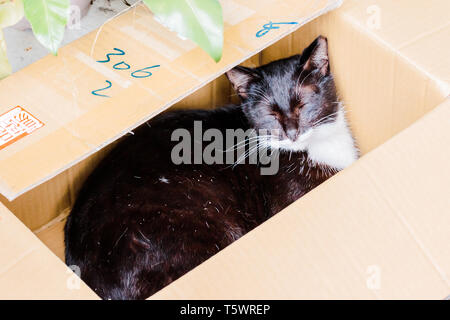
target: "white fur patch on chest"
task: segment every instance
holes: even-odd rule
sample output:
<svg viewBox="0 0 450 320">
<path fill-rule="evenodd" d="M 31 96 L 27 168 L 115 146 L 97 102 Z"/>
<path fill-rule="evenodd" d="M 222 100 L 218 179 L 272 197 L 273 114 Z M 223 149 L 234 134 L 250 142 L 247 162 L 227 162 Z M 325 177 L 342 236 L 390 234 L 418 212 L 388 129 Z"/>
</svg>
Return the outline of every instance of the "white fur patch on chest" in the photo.
<svg viewBox="0 0 450 320">
<path fill-rule="evenodd" d="M 308 160 L 315 164 L 321 164 L 339 170 L 344 169 L 358 159 L 358 151 L 356 147 L 351 133 L 346 121 L 343 108 L 338 109 L 335 121 L 322 124 L 309 130 L 304 133 L 294 142 L 290 139 L 286 139 L 279 141 L 269 141 L 270 146 L 274 148 L 286 151 L 292 151 L 296 152 L 305 151 L 308 153 Z"/>
<path fill-rule="evenodd" d="M 358 151 L 356 147 L 342 109 L 340 109 L 334 122 L 324 124 L 311 130 L 308 137 L 304 142 L 308 157 L 313 163 L 323 164 L 336 169 L 341 170 L 347 167 L 357 160 L 358 156 Z"/>
</svg>

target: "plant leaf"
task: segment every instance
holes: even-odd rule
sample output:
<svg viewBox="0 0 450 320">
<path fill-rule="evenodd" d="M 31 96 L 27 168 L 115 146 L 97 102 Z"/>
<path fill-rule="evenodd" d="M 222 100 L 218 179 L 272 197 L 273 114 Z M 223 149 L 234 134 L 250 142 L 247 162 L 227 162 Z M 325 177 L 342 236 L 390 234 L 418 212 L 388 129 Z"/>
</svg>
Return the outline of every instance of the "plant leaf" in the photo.
<svg viewBox="0 0 450 320">
<path fill-rule="evenodd" d="M 69 14 L 69 7 L 70 3 L 69 0 L 23 0 L 25 15 L 32 27 L 34 33 L 39 42 L 47 48 L 54 54 L 56 55 L 59 46 L 64 36 L 65 26 L 66 26 Z"/>
<path fill-rule="evenodd" d="M 23 3 L 22 0 L 0 0 L 0 28 L 8 27 L 17 23 L 24 15 Z"/>
<path fill-rule="evenodd" d="M 180 36 L 188 38 L 195 42 L 213 58 L 217 62 L 221 59 L 223 46 L 223 25 L 222 8 L 218 0 L 144 0 L 145 3 L 155 15 L 160 22 L 170 29 L 176 31 Z"/>
</svg>

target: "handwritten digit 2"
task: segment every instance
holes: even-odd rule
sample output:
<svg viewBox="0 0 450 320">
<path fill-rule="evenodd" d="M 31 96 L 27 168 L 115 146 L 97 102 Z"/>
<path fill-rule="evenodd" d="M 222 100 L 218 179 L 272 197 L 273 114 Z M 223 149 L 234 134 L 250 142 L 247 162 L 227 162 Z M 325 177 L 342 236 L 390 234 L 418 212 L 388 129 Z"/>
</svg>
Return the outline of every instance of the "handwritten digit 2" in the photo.
<svg viewBox="0 0 450 320">
<path fill-rule="evenodd" d="M 155 66 L 146 67 L 135 71 L 131 73 L 131 76 L 135 78 L 146 78 L 152 75 L 152 72 L 146 70 L 154 68 L 160 67 L 160 65 L 153 65 Z M 114 48 L 112 49 L 118 53 L 110 53 L 106 54 L 106 59 L 96 61 L 99 63 L 107 63 L 111 61 L 111 56 L 122 56 L 126 54 L 125 51 L 118 48 Z M 106 90 L 112 87 L 112 82 L 106 79 L 107 86 L 103 88 L 95 90 L 94 89 L 91 93 L 94 95 L 102 97 L 110 97 L 110 96 L 98 93 L 98 92 Z M 121 62 L 114 64 L 113 68 L 117 70 L 128 70 L 131 68 L 129 64 L 122 60 Z"/>
<path fill-rule="evenodd" d="M 92 91 L 91 93 L 94 95 L 102 97 L 109 97 L 109 96 L 97 93 L 100 91 L 103 91 L 108 89 L 112 87 L 112 85 L 111 81 L 107 80 L 106 79 L 106 84 L 107 82 L 108 86 L 103 88 Z"/>
</svg>

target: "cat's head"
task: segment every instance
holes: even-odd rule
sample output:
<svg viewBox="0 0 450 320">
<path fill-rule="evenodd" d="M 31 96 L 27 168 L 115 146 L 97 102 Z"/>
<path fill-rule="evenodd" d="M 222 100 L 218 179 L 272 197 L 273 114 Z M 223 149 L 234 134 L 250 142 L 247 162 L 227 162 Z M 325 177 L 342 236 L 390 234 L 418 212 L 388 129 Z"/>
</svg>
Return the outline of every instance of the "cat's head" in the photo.
<svg viewBox="0 0 450 320">
<path fill-rule="evenodd" d="M 338 115 L 339 106 L 334 81 L 330 69 L 327 40 L 325 37 L 320 36 L 308 47 L 304 50 L 302 54 L 279 60 L 254 69 L 238 66 L 227 72 L 227 76 L 242 101 L 243 109 L 252 127 L 257 130 L 271 130 L 272 134 L 270 146 L 284 150 L 301 151 L 304 147 L 304 141 L 313 133 L 315 129 L 326 123 L 334 121 Z"/>
</svg>

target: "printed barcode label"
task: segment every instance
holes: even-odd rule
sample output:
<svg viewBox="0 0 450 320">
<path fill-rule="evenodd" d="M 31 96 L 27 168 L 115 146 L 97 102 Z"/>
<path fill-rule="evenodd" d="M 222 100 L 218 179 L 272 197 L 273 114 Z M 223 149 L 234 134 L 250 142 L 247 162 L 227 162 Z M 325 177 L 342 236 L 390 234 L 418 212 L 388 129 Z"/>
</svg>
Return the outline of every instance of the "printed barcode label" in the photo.
<svg viewBox="0 0 450 320">
<path fill-rule="evenodd" d="M 36 130 L 44 126 L 44 124 L 28 112 L 19 106 L 17 106 L 11 110 L 1 115 L 0 116 L 0 150 L 22 138 L 30 134 Z"/>
</svg>

